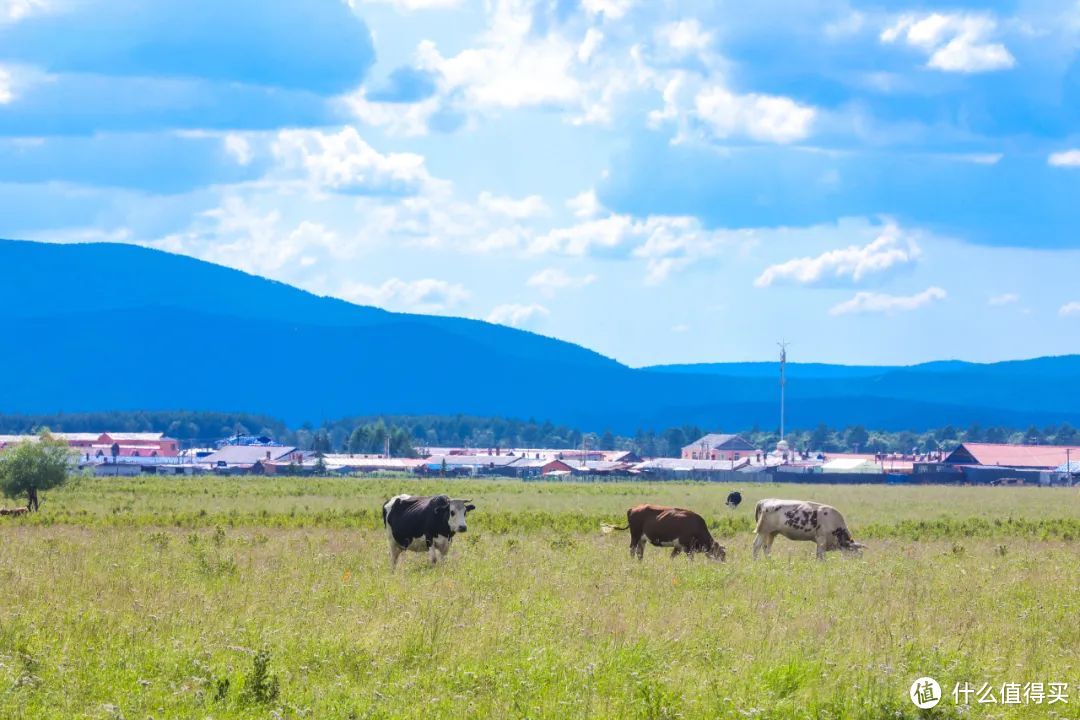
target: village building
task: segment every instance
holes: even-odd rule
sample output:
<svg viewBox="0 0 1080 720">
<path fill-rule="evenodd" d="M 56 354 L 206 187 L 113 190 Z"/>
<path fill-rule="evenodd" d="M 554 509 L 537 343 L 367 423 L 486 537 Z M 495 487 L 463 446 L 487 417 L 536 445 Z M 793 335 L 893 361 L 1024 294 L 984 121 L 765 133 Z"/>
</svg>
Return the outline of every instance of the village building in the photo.
<svg viewBox="0 0 1080 720">
<path fill-rule="evenodd" d="M 760 453 L 760 450 L 739 435 L 710 433 L 705 435 L 694 442 L 682 448 L 681 459 L 704 460 L 717 460 L 734 461 Z"/>
</svg>

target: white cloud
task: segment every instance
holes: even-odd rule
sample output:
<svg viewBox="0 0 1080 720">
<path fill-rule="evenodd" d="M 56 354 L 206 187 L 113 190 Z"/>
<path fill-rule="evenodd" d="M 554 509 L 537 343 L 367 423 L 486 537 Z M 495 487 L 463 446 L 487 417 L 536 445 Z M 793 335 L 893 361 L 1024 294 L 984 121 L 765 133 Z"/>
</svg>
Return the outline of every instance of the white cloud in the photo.
<svg viewBox="0 0 1080 720">
<path fill-rule="evenodd" d="M 694 101 L 698 117 L 708 125 L 714 136 L 721 139 L 741 135 L 765 142 L 788 143 L 805 138 L 809 135 L 816 112 L 814 108 L 799 104 L 787 97 L 756 94 L 737 95 L 721 87 L 714 86 L 699 92 Z"/>
<path fill-rule="evenodd" d="M 1080 149 L 1072 149 L 1054 153 L 1048 156 L 1048 164 L 1052 166 L 1061 167 L 1080 167 Z"/>
<path fill-rule="evenodd" d="M 670 330 L 674 333 L 684 333 L 689 331 L 690 329 L 689 325 L 681 323 L 672 326 Z"/>
<path fill-rule="evenodd" d="M 993 296 L 988 299 L 988 306 L 1003 306 L 1017 303 L 1020 299 L 1019 295 L 1015 293 L 1006 293 L 994 296 Z"/>
<path fill-rule="evenodd" d="M 316 186 L 343 192 L 404 194 L 418 191 L 421 187 L 432 182 L 421 155 L 410 153 L 379 153 L 362 139 L 354 127 L 347 126 L 336 132 L 301 129 L 281 130 L 271 148 L 280 169 L 288 173 L 298 174 Z"/>
<path fill-rule="evenodd" d="M 460 284 L 429 278 L 412 281 L 406 281 L 393 277 L 376 286 L 355 283 L 347 284 L 340 289 L 339 294 L 347 299 L 360 303 L 395 309 L 402 309 L 423 312 L 441 312 L 459 305 L 470 296 L 468 290 Z"/>
<path fill-rule="evenodd" d="M 677 53 L 700 52 L 706 50 L 712 42 L 712 34 L 704 30 L 697 19 L 687 19 L 663 25 L 657 32 L 659 38 Z"/>
<path fill-rule="evenodd" d="M 634 222 L 629 216 L 612 214 L 606 217 L 588 220 L 577 224 L 561 228 L 556 228 L 540 235 L 531 242 L 529 249 L 533 254 L 558 253 L 573 256 L 582 256 L 619 248 L 627 243 L 634 231 Z"/>
<path fill-rule="evenodd" d="M 603 15 L 605 19 L 612 20 L 617 20 L 623 17 L 635 3 L 635 0 L 582 0 L 582 6 L 589 14 L 596 15 Z"/>
<path fill-rule="evenodd" d="M 194 255 L 202 259 L 270 277 L 292 276 L 301 268 L 312 266 L 324 257 L 345 257 L 345 245 L 337 234 L 320 223 L 304 220 L 293 225 L 284 220 L 279 210 L 263 210 L 239 195 L 225 197 L 220 206 L 200 214 L 190 228 L 183 232 L 168 235 L 149 244 L 160 249 Z"/>
<path fill-rule="evenodd" d="M 546 295 L 550 296 L 555 294 L 558 290 L 583 287 L 592 284 L 598 277 L 592 273 L 579 276 L 574 276 L 559 268 L 552 267 L 539 271 L 531 276 L 527 281 L 527 286 L 537 288 Z"/>
<path fill-rule="evenodd" d="M 53 8 L 53 4 L 47 0 L 0 0 L 0 25 L 17 22 L 33 15 L 48 11 Z"/>
<path fill-rule="evenodd" d="M 767 287 L 776 283 L 786 283 L 807 285 L 833 281 L 847 281 L 859 283 L 871 276 L 916 263 L 922 252 L 914 240 L 902 236 L 898 227 L 889 224 L 876 239 L 864 246 L 854 245 L 826 252 L 815 257 L 798 258 L 767 267 L 756 279 L 754 284 L 758 287 Z"/>
<path fill-rule="evenodd" d="M 937 301 L 944 300 L 947 296 L 946 291 L 938 287 L 930 287 L 922 292 L 909 296 L 897 296 L 873 292 L 857 292 L 853 298 L 836 305 L 830 309 L 829 314 L 834 316 L 858 313 L 890 313 L 915 310 Z"/>
<path fill-rule="evenodd" d="M 493 109 L 551 105 L 560 106 L 573 103 L 582 95 L 583 87 L 574 70 L 579 45 L 558 34 L 535 35 L 532 31 L 532 15 L 527 5 L 509 0 L 500 0 L 495 6 L 490 28 L 479 46 L 466 49 L 455 55 L 444 57 L 431 41 L 423 41 L 418 50 L 418 65 L 440 76 L 445 91 L 461 93 L 467 106 Z"/>
<path fill-rule="evenodd" d="M 254 152 L 248 139 L 242 135 L 237 133 L 229 133 L 224 136 L 223 142 L 226 153 L 233 157 L 239 165 L 244 166 L 249 165 L 254 156 Z"/>
<path fill-rule="evenodd" d="M 518 199 L 498 196 L 486 191 L 480 194 L 478 200 L 479 207 L 483 210 L 517 220 L 535 217 L 545 214 L 549 209 L 540 195 L 533 195 Z"/>
<path fill-rule="evenodd" d="M 426 134 L 430 120 L 440 109 L 442 101 L 439 97 L 431 97 L 418 102 L 407 103 L 399 102 L 383 102 L 368 100 L 365 88 L 360 88 L 356 92 L 343 96 L 338 100 L 345 109 L 365 124 L 385 128 L 391 135 L 410 136 L 418 136 Z"/>
<path fill-rule="evenodd" d="M 588 219 L 573 225 L 552 229 L 538 235 L 528 244 L 527 249 L 530 254 L 552 253 L 578 257 L 585 256 L 609 256 L 638 258 L 646 261 L 646 284 L 658 284 L 668 279 L 673 272 L 686 268 L 700 260 L 717 257 L 738 243 L 752 238 L 752 232 L 729 230 L 711 230 L 704 227 L 698 218 L 691 216 L 655 215 L 639 218 L 623 214 L 611 213 L 604 217 Z"/>
<path fill-rule="evenodd" d="M 1059 316 L 1064 317 L 1076 316 L 1080 315 L 1080 301 L 1071 301 L 1060 307 L 1058 312 Z"/>
<path fill-rule="evenodd" d="M 524 327 L 534 325 L 542 319 L 550 315 L 550 311 L 545 307 L 536 303 L 527 305 L 517 304 L 505 304 L 495 307 L 487 317 L 488 322 L 506 325 L 513 327 Z"/>
<path fill-rule="evenodd" d="M 948 72 L 978 73 L 1012 68 L 1015 64 L 1015 58 L 1003 44 L 990 41 L 997 28 L 997 22 L 991 14 L 957 13 L 932 13 L 922 16 L 908 14 L 900 17 L 881 32 L 880 40 L 885 43 L 894 43 L 900 40 L 929 54 L 927 67 Z"/>
<path fill-rule="evenodd" d="M 601 214 L 604 209 L 598 199 L 594 190 L 590 189 L 582 192 L 566 201 L 566 205 L 573 213 L 577 217 L 583 219 L 593 218 Z"/>
</svg>

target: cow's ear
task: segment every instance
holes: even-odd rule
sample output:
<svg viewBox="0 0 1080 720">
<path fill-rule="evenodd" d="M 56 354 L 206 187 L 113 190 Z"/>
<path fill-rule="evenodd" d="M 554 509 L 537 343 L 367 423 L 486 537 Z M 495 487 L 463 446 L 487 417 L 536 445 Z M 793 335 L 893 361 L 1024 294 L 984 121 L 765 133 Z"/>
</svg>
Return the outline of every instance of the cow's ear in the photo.
<svg viewBox="0 0 1080 720">
<path fill-rule="evenodd" d="M 475 511 L 476 507 L 474 504 L 469 504 L 465 506 L 466 513 L 467 512 Z"/>
</svg>

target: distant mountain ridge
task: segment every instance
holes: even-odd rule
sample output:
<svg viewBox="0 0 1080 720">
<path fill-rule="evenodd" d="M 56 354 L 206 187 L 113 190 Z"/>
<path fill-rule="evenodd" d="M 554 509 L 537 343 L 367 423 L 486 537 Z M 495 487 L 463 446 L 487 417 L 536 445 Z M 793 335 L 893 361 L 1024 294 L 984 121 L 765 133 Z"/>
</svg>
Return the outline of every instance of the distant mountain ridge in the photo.
<svg viewBox="0 0 1080 720">
<path fill-rule="evenodd" d="M 0 259 L 6 275 L 0 289 L 5 325 L 0 341 L 0 413 L 180 408 L 265 413 L 295 424 L 338 417 L 377 414 L 466 414 L 540 418 L 588 429 L 631 433 L 638 428 L 693 423 L 717 430 L 777 425 L 776 363 L 738 363 L 631 368 L 579 345 L 478 320 L 396 313 L 311 294 L 288 285 L 183 256 L 122 244 L 60 245 L 0 240 Z M 1019 426 L 1067 421 L 1080 425 L 1080 356 L 1068 356 L 982 365 L 949 361 L 905 368 L 789 364 L 788 426 L 861 424 L 884 429 L 916 429 L 973 422 Z"/>
</svg>

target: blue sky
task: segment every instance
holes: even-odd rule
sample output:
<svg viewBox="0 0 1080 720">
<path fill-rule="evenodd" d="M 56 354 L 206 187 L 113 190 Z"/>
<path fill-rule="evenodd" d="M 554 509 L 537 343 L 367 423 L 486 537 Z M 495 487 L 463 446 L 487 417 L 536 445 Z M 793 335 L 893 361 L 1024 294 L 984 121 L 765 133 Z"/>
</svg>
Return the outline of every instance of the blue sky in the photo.
<svg viewBox="0 0 1080 720">
<path fill-rule="evenodd" d="M 303 3 L 195 0 L 0 0 L 0 236 L 61 242 L 117 241 L 180 252 L 292 283 L 308 290 L 394 310 L 470 316 L 575 341 L 632 365 L 772 358 L 781 337 L 791 342 L 791 360 L 904 364 L 949 357 L 980 361 L 1080 352 L 1080 6 L 1076 0 L 954 4 L 785 0 L 732 3 L 626 0 L 307 0 Z"/>
</svg>

